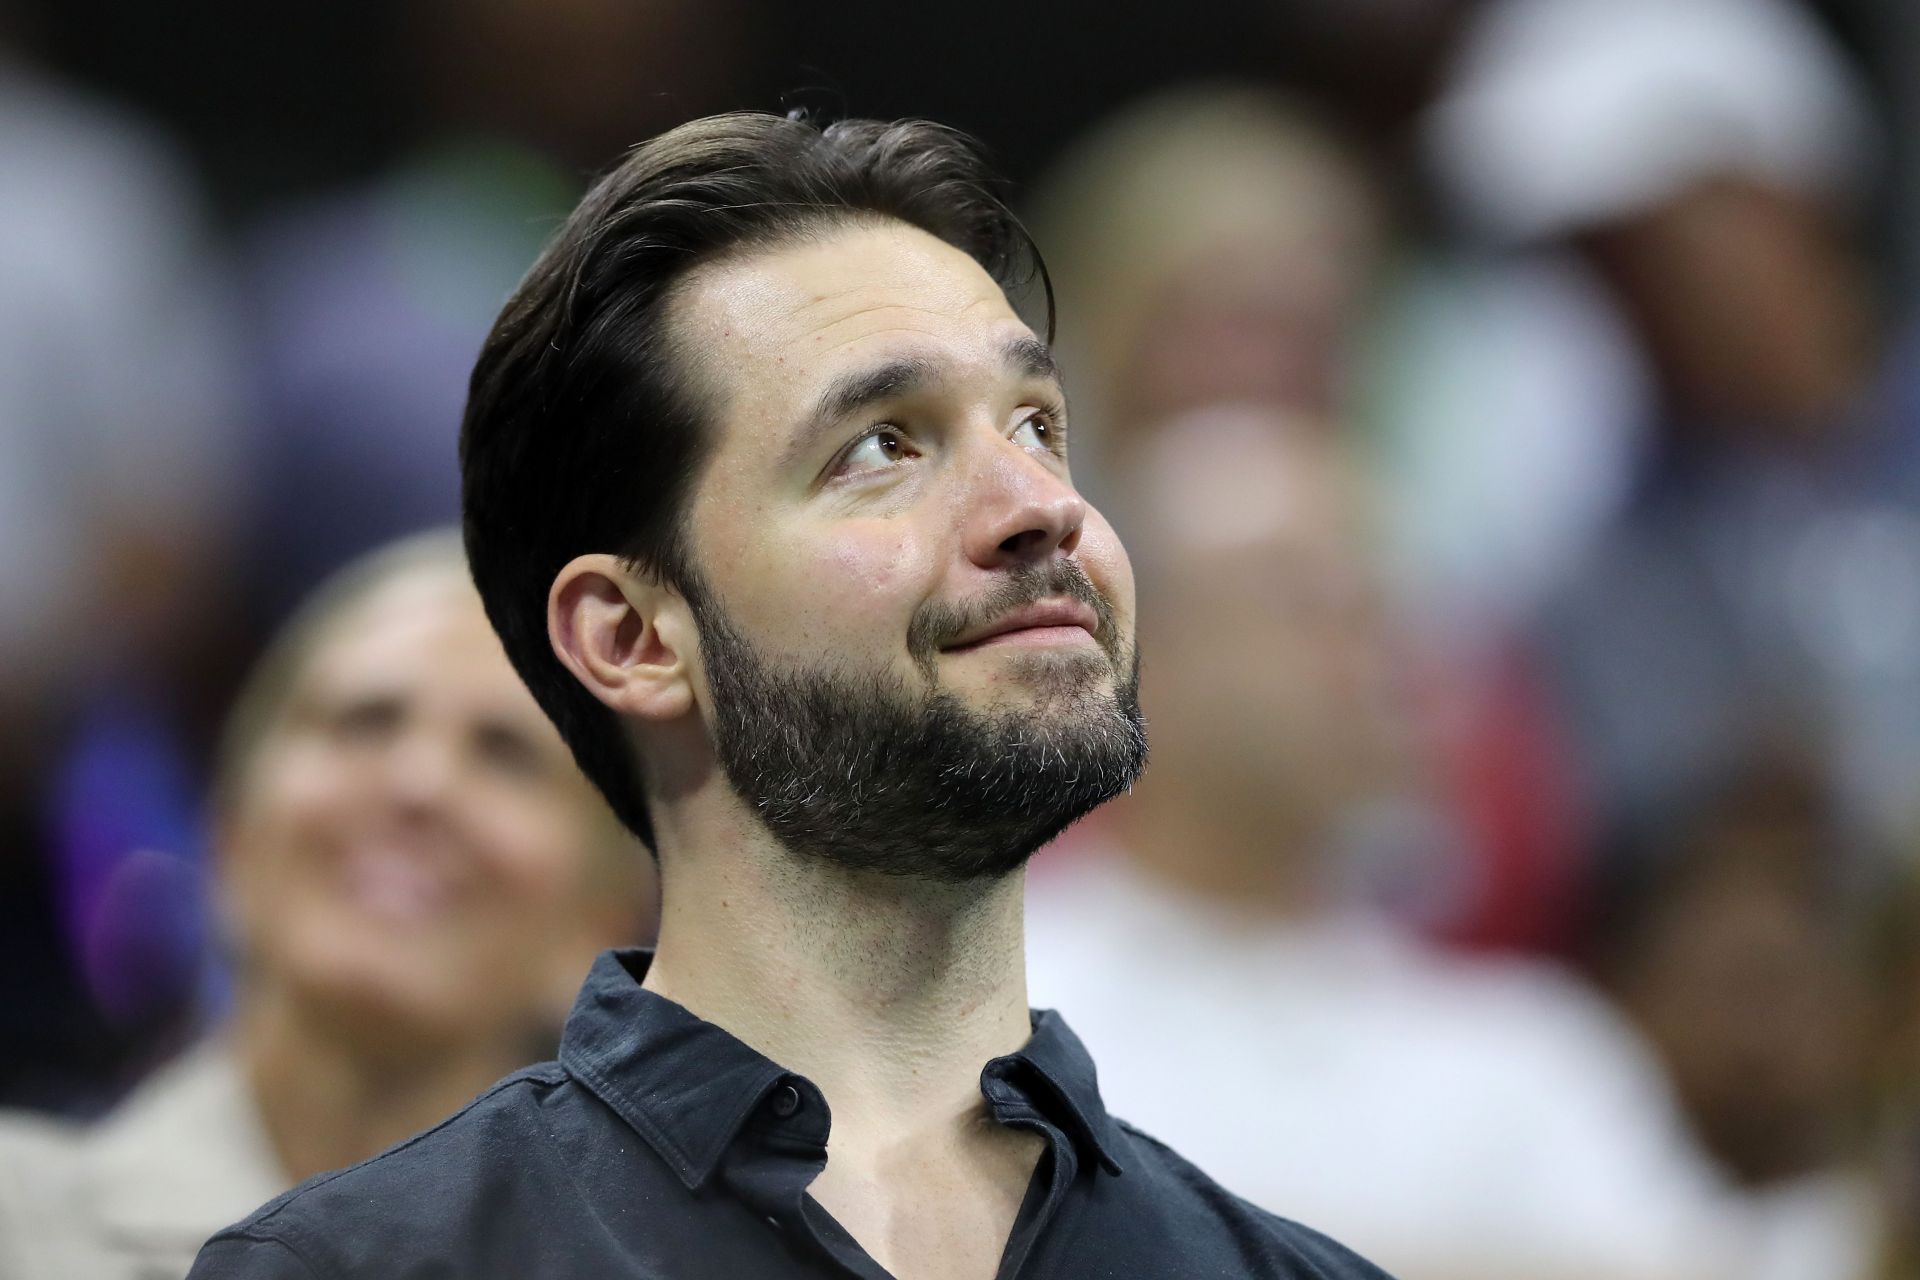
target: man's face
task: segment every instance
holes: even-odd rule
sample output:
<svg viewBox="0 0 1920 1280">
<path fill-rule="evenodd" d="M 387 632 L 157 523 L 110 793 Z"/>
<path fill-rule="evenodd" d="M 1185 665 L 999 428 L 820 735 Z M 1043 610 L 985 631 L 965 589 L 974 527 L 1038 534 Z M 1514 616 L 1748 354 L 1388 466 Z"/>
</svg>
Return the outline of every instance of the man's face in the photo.
<svg viewBox="0 0 1920 1280">
<path fill-rule="evenodd" d="M 1046 349 L 1014 313 L 998 285 L 967 255 L 901 223 L 857 223 L 696 272 L 673 308 L 672 321 L 704 395 L 715 448 L 688 510 L 695 575 L 687 590 L 702 631 L 697 686 L 728 777 L 787 847 L 868 869 L 949 879 L 1007 871 L 1068 822 L 1132 782 L 1145 754 L 1134 697 L 1133 584 L 1125 554 L 1109 525 L 1074 492 L 1065 458 L 1065 409 Z"/>
</svg>

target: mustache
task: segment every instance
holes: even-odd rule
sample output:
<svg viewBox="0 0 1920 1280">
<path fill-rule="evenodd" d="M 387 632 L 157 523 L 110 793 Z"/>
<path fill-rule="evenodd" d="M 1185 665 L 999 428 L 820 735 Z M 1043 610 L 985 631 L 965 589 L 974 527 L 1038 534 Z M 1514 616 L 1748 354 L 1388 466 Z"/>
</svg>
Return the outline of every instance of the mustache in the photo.
<svg viewBox="0 0 1920 1280">
<path fill-rule="evenodd" d="M 1026 563 L 1010 571 L 1005 581 L 974 600 L 953 604 L 929 601 L 918 609 L 909 624 L 907 641 L 910 654 L 921 666 L 930 670 L 938 652 L 968 633 L 988 625 L 1008 612 L 1049 598 L 1064 597 L 1086 604 L 1097 615 L 1096 641 L 1113 657 L 1118 643 L 1112 605 L 1076 561 L 1055 558 L 1043 563 Z"/>
</svg>

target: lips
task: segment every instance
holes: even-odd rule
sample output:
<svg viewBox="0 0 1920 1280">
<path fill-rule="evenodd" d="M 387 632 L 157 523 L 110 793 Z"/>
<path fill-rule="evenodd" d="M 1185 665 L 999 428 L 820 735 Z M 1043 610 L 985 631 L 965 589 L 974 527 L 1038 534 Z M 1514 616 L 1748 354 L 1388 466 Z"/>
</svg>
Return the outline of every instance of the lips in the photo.
<svg viewBox="0 0 1920 1280">
<path fill-rule="evenodd" d="M 418 851 L 375 842 L 365 842 L 346 849 L 339 865 L 341 887 L 358 908 L 372 915 L 396 923 L 419 924 L 446 911 L 457 895 L 446 869 Z"/>
<path fill-rule="evenodd" d="M 1090 637 L 1096 633 L 1099 623 L 1098 614 L 1089 604 L 1073 599 L 1052 599 L 1027 605 L 1000 616 L 990 624 L 963 637 L 947 648 L 947 652 L 965 652 L 997 642 L 1027 641 L 1031 642 L 1068 641 L 1080 638 L 1072 633 L 1078 631 Z"/>
</svg>

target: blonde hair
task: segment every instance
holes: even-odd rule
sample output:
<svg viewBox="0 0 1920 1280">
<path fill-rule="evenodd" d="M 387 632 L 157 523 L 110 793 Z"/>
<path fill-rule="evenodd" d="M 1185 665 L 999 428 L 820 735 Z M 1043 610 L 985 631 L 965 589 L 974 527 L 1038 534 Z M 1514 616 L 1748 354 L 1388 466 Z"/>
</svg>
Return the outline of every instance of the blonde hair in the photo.
<svg viewBox="0 0 1920 1280">
<path fill-rule="evenodd" d="M 1180 272 L 1220 248 L 1259 244 L 1285 251 L 1317 243 L 1329 227 L 1367 239 L 1378 235 L 1384 214 L 1370 177 L 1354 153 L 1304 109 L 1270 90 L 1250 86 L 1199 84 L 1158 94 L 1119 112 L 1076 144 L 1054 168 L 1030 203 L 1032 227 L 1047 256 L 1059 309 L 1059 344 L 1079 401 L 1075 418 L 1109 424 L 1116 406 L 1099 403 L 1128 361 L 1158 295 Z"/>
</svg>

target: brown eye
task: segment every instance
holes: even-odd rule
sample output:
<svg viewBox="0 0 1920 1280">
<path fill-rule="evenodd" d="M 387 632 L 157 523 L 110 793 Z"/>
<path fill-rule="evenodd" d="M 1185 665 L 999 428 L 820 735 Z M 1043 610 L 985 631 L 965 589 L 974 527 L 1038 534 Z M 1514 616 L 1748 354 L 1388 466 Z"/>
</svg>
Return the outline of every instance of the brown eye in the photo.
<svg viewBox="0 0 1920 1280">
<path fill-rule="evenodd" d="M 894 428 L 878 428 L 859 439 L 845 455 L 840 468 L 844 472 L 858 472 L 879 470 L 906 460 L 914 455 L 904 436 Z"/>
<path fill-rule="evenodd" d="M 1028 416 L 1014 430 L 1012 438 L 1015 442 L 1030 447 L 1050 450 L 1055 447 L 1055 430 L 1044 413 L 1036 413 Z"/>
</svg>

